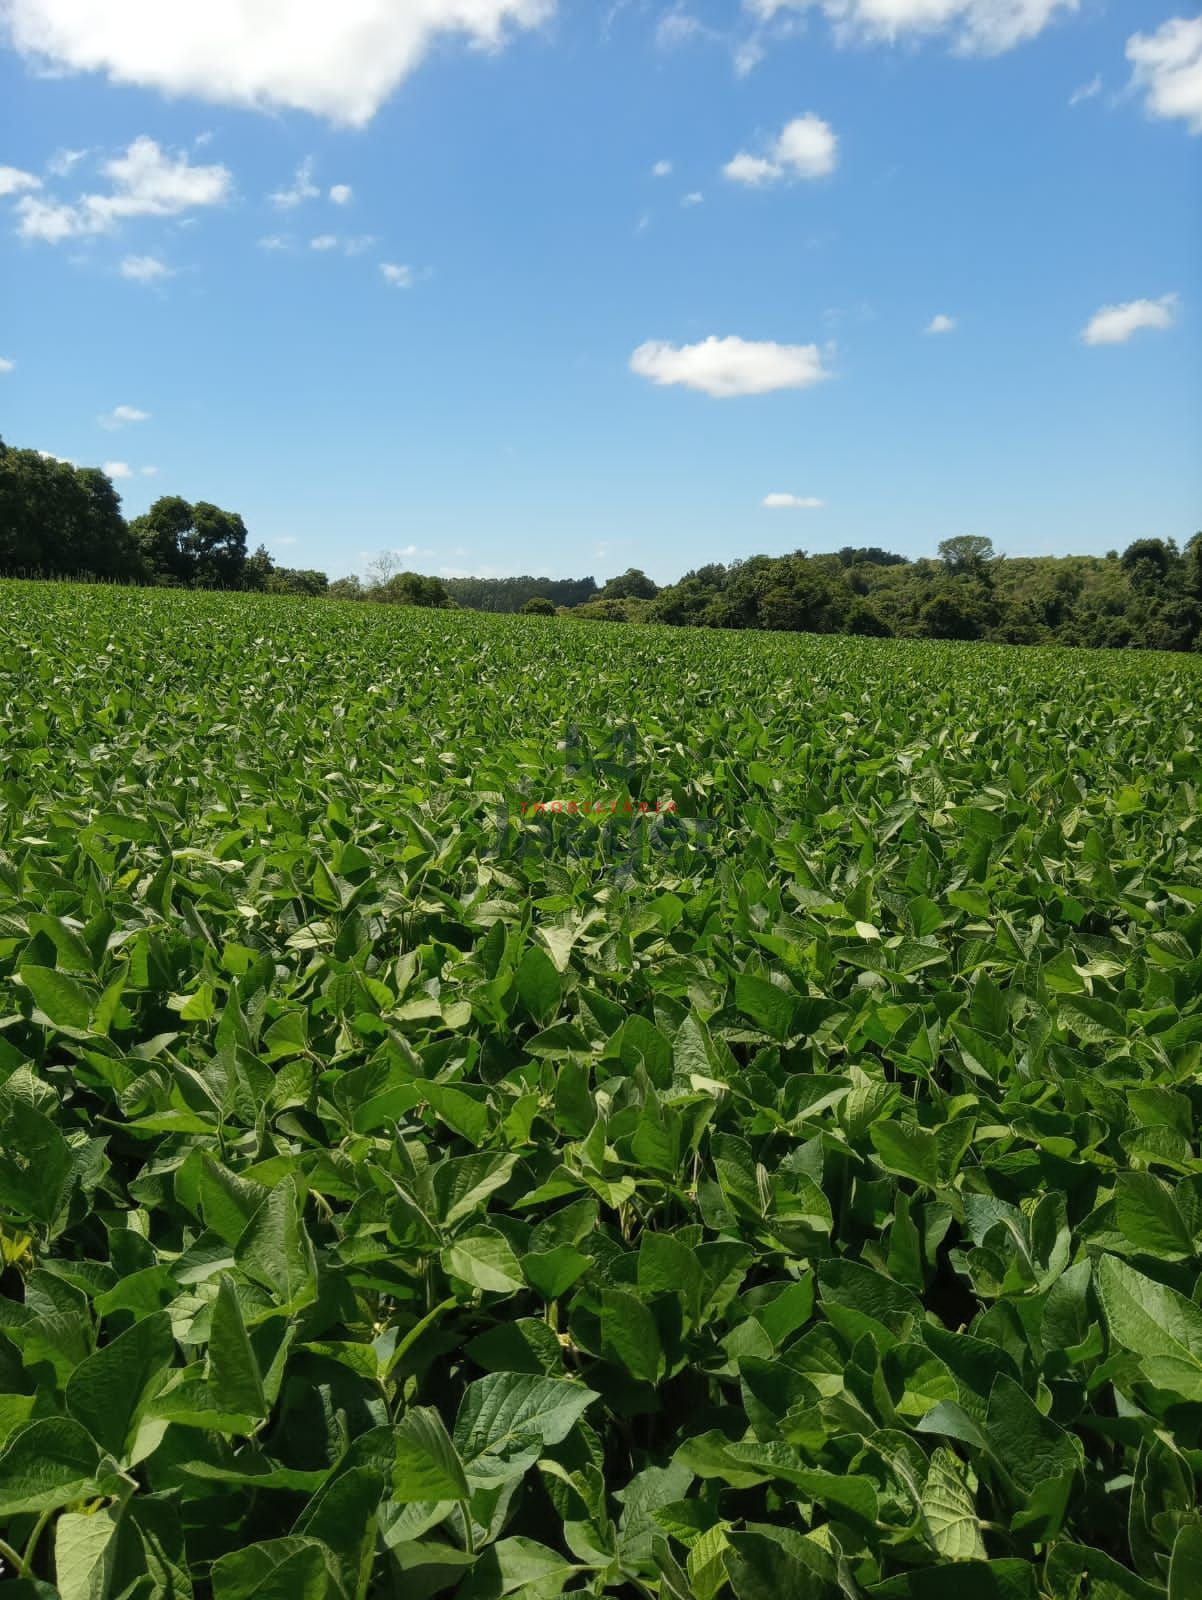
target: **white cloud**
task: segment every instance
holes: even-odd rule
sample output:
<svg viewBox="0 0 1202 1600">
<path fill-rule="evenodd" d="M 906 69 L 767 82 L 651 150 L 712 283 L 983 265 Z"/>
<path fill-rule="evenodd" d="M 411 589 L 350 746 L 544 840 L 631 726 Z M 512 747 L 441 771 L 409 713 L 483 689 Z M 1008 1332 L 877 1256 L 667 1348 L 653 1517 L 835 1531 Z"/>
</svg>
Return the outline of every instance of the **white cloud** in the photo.
<svg viewBox="0 0 1202 1600">
<path fill-rule="evenodd" d="M 257 242 L 259 248 L 269 252 L 285 251 L 291 247 L 291 241 L 286 235 L 271 235 L 260 238 Z"/>
<path fill-rule="evenodd" d="M 740 79 L 747 77 L 764 58 L 765 48 L 758 34 L 739 43 L 736 47 L 733 58 L 734 75 Z"/>
<path fill-rule="evenodd" d="M 16 363 L 11 359 L 0 357 L 0 374 L 6 374 L 12 372 L 15 368 Z"/>
<path fill-rule="evenodd" d="M 159 258 L 152 255 L 128 255 L 121 261 L 119 270 L 122 277 L 139 283 L 155 283 L 173 275 L 173 270 Z"/>
<path fill-rule="evenodd" d="M 759 157 L 746 153 L 740 153 L 730 160 L 723 168 L 723 174 L 730 180 L 754 187 L 762 186 L 775 181 L 782 175 L 780 167 L 773 161 L 764 157 Z"/>
<path fill-rule="evenodd" d="M 700 191 L 693 191 L 683 196 L 681 203 L 683 207 L 690 208 L 702 204 L 704 200 L 704 194 Z"/>
<path fill-rule="evenodd" d="M 139 469 L 140 475 L 148 477 L 155 476 L 158 471 L 157 466 L 151 465 L 146 465 Z"/>
<path fill-rule="evenodd" d="M 711 30 L 696 17 L 678 4 L 661 17 L 656 29 L 656 42 L 661 48 L 670 49 L 686 44 L 700 38 L 711 36 Z"/>
<path fill-rule="evenodd" d="M 777 141 L 775 155 L 788 174 L 803 178 L 815 178 L 827 175 L 834 170 L 837 163 L 837 137 L 826 122 L 811 112 L 789 122 L 782 131 Z"/>
<path fill-rule="evenodd" d="M 96 216 L 105 220 L 144 215 L 165 216 L 178 215 L 196 208 L 221 204 L 228 196 L 233 181 L 229 170 L 222 165 L 193 166 L 186 154 L 173 158 L 165 154 L 155 140 L 142 136 L 134 140 L 123 155 L 105 163 L 102 170 L 115 183 L 114 193 L 106 196 L 86 196 L 83 203 Z"/>
<path fill-rule="evenodd" d="M 818 498 L 810 496 L 800 497 L 794 494 L 777 492 L 766 495 L 761 503 L 763 507 L 770 510 L 787 509 L 818 509 L 823 507 L 825 502 Z"/>
<path fill-rule="evenodd" d="M 838 139 L 828 123 L 813 113 L 807 113 L 787 123 L 774 142 L 767 157 L 740 152 L 722 169 L 729 180 L 758 188 L 785 179 L 814 179 L 826 176 L 835 170 L 838 157 Z"/>
<path fill-rule="evenodd" d="M 673 165 L 671 161 L 666 159 L 661 159 L 655 163 L 652 169 L 652 175 L 657 178 L 662 178 L 670 175 L 673 169 Z"/>
<path fill-rule="evenodd" d="M 509 27 L 534 28 L 555 11 L 555 0 L 357 0 L 353 5 L 326 4 L 319 0 L 274 0 L 256 5 L 227 0 L 175 0 L 5 0 L 4 9 L 11 43 L 23 54 L 61 69 L 104 72 L 115 81 L 240 106 L 295 108 L 356 126 L 366 124 L 400 82 L 413 70 L 440 35 L 456 35 L 481 48 L 500 48 Z"/>
<path fill-rule="evenodd" d="M 60 457 L 51 452 L 43 450 L 37 450 L 37 455 L 42 459 L 72 466 L 76 464 L 69 458 Z"/>
<path fill-rule="evenodd" d="M 1126 54 L 1133 67 L 1132 86 L 1144 92 L 1147 113 L 1156 118 L 1184 118 L 1191 133 L 1202 133 L 1202 14 L 1191 19 L 1176 17 L 1168 20 L 1155 32 L 1149 35 L 1135 34 L 1127 40 Z"/>
<path fill-rule="evenodd" d="M 0 197 L 6 196 L 24 191 L 41 188 L 41 180 L 33 174 L 11 166 L 0 166 Z"/>
<path fill-rule="evenodd" d="M 316 251 L 329 251 L 337 248 L 339 242 L 336 235 L 328 234 L 323 234 L 310 239 L 310 248 Z"/>
<path fill-rule="evenodd" d="M 744 9 L 759 22 L 766 22 L 819 7 L 833 26 L 838 42 L 858 39 L 891 42 L 908 33 L 930 34 L 949 30 L 957 50 L 965 54 L 999 54 L 1041 33 L 1059 14 L 1079 10 L 1079 0 L 744 0 Z"/>
<path fill-rule="evenodd" d="M 1096 75 L 1090 81 L 1077 87 L 1071 94 L 1068 102 L 1070 109 L 1100 94 L 1103 86 L 1101 75 Z"/>
<path fill-rule="evenodd" d="M 831 376 L 816 345 L 787 345 L 771 342 L 754 342 L 733 336 L 721 338 L 712 335 L 699 343 L 677 347 L 663 341 L 648 341 L 634 350 L 630 363 L 631 371 L 661 385 L 680 385 L 720 398 L 766 393 L 777 390 L 806 388 Z"/>
<path fill-rule="evenodd" d="M 957 323 L 955 318 L 945 314 L 941 313 L 934 315 L 923 331 L 927 334 L 936 335 L 949 333 L 955 330 Z"/>
<path fill-rule="evenodd" d="M 229 195 L 233 177 L 224 165 L 193 166 L 186 154 L 175 157 L 165 153 L 154 140 L 142 135 L 131 143 L 124 154 L 104 162 L 101 171 L 114 185 L 109 193 L 89 193 L 70 204 L 26 194 L 17 202 L 20 235 L 53 243 L 69 237 L 110 231 L 119 221 L 136 216 L 174 216 L 199 207 L 222 204 Z"/>
<path fill-rule="evenodd" d="M 121 461 L 105 461 L 102 466 L 103 472 L 111 479 L 127 479 L 133 476 L 132 470 L 128 463 Z"/>
<path fill-rule="evenodd" d="M 91 152 L 86 148 L 81 149 L 60 149 L 47 164 L 48 170 L 52 175 L 60 177 L 68 175 L 75 166 Z"/>
<path fill-rule="evenodd" d="M 1082 332 L 1081 339 L 1088 345 L 1104 345 L 1124 343 L 1142 329 L 1164 330 L 1170 327 L 1174 320 L 1179 296 L 1171 292 L 1155 300 L 1143 299 L 1103 307 L 1096 312 Z"/>
<path fill-rule="evenodd" d="M 282 547 L 292 546 L 298 543 L 298 539 L 294 536 L 284 536 L 276 539 L 272 542 L 277 546 Z"/>
<path fill-rule="evenodd" d="M 349 203 L 353 195 L 351 186 L 344 184 L 335 184 L 328 190 L 328 198 L 333 204 L 341 206 Z"/>
<path fill-rule="evenodd" d="M 150 419 L 150 413 L 131 405 L 118 405 L 112 411 L 101 416 L 98 420 L 101 426 L 111 431 L 116 430 L 126 425 L 139 423 Z"/>
<path fill-rule="evenodd" d="M 55 202 L 48 202 L 26 194 L 18 203 L 16 209 L 19 218 L 18 233 L 23 237 L 50 243 L 56 243 L 85 231 L 82 218 L 73 206 Z"/>
<path fill-rule="evenodd" d="M 293 209 L 308 200 L 318 197 L 320 190 L 312 181 L 313 159 L 308 157 L 301 162 L 296 171 L 292 185 L 288 188 L 276 191 L 268 195 L 269 202 L 277 209 Z"/>
<path fill-rule="evenodd" d="M 398 288 L 411 288 L 414 280 L 412 269 L 407 265 L 385 262 L 380 265 L 381 275 L 390 286 Z"/>
</svg>

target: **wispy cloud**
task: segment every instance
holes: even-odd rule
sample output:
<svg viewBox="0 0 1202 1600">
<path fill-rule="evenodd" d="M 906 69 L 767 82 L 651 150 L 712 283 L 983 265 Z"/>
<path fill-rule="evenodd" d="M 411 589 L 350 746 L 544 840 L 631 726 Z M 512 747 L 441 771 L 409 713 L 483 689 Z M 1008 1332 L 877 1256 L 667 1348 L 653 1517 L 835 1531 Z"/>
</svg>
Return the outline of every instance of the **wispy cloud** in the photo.
<svg viewBox="0 0 1202 1600">
<path fill-rule="evenodd" d="M 951 31 L 959 54 L 996 55 L 1038 35 L 1058 17 L 1077 10 L 1080 0 L 744 0 L 744 10 L 762 24 L 778 23 L 792 15 L 795 20 L 819 5 L 834 29 L 837 43 L 859 39 L 892 43 L 905 34 L 919 34 Z"/>
<path fill-rule="evenodd" d="M 766 495 L 761 503 L 763 508 L 771 510 L 796 509 L 818 509 L 823 507 L 825 502 L 819 498 L 811 496 L 800 496 L 784 492 L 774 492 Z"/>
<path fill-rule="evenodd" d="M 173 275 L 173 269 L 158 257 L 151 255 L 128 255 L 121 261 L 119 269 L 121 276 L 129 280 L 145 284 L 158 283 Z"/>
<path fill-rule="evenodd" d="M 683 4 L 678 3 L 662 15 L 656 27 L 655 37 L 657 45 L 664 49 L 672 49 L 700 40 L 717 38 L 716 32 L 695 15 L 687 10 Z"/>
<path fill-rule="evenodd" d="M 327 233 L 313 237 L 309 242 L 310 249 L 320 252 L 338 251 L 347 256 L 354 256 L 362 254 L 376 243 L 374 236 L 368 235 L 345 237 Z"/>
<path fill-rule="evenodd" d="M 111 431 L 117 430 L 125 426 L 150 420 L 150 413 L 135 406 L 122 404 L 117 406 L 111 411 L 102 415 L 97 419 L 101 427 Z"/>
<path fill-rule="evenodd" d="M 293 209 L 320 194 L 320 190 L 314 183 L 312 177 L 314 163 L 312 157 L 306 157 L 298 167 L 291 185 L 271 193 L 268 197 L 269 201 L 276 209 L 283 210 Z"/>
<path fill-rule="evenodd" d="M 0 166 L 0 197 L 42 188 L 42 180 L 33 174 L 11 166 Z"/>
<path fill-rule="evenodd" d="M 53 175 L 59 177 L 67 176 L 79 162 L 83 160 L 90 152 L 86 147 L 79 149 L 60 149 L 47 164 L 47 170 Z"/>
<path fill-rule="evenodd" d="M 955 318 L 942 312 L 933 316 L 929 323 L 925 326 L 924 332 L 929 335 L 949 334 L 957 328 L 957 322 Z"/>
<path fill-rule="evenodd" d="M 68 238 L 108 232 L 124 220 L 145 216 L 179 216 L 196 209 L 225 203 L 232 189 L 232 174 L 223 165 L 193 166 L 187 153 L 172 157 L 148 136 L 140 136 L 120 155 L 105 162 L 100 170 L 113 184 L 107 193 L 86 193 L 75 201 L 65 202 L 25 193 L 17 203 L 20 236 L 54 244 Z"/>
<path fill-rule="evenodd" d="M 1103 86 L 1101 75 L 1097 75 L 1089 81 L 1077 87 L 1070 96 L 1068 103 L 1070 107 L 1074 107 L 1100 94 Z"/>
</svg>

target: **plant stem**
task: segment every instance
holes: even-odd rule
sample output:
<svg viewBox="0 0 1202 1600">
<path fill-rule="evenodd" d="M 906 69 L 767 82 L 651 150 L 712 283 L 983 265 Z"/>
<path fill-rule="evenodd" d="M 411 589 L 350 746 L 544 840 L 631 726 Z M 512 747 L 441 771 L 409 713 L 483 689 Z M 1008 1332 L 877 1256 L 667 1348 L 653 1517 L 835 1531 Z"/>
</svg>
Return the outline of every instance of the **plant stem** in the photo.
<svg viewBox="0 0 1202 1600">
<path fill-rule="evenodd" d="M 23 1560 L 23 1567 L 26 1575 L 31 1575 L 34 1554 L 42 1533 L 54 1512 L 48 1509 L 42 1512 L 35 1525 L 26 1544 Z"/>
<path fill-rule="evenodd" d="M 22 1557 L 0 1537 L 0 1558 L 12 1567 L 14 1574 L 21 1577 L 28 1577 L 28 1570 Z"/>
</svg>

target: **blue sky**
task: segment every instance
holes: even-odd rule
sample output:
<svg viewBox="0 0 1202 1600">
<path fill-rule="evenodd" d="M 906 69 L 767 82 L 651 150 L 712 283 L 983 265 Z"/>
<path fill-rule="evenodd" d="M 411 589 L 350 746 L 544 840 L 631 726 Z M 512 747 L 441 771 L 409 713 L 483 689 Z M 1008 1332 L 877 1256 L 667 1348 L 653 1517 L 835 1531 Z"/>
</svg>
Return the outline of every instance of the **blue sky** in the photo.
<svg viewBox="0 0 1202 1600">
<path fill-rule="evenodd" d="M 274 6 L 140 0 L 0 0 L 0 432 L 7 441 L 113 469 L 129 515 L 166 492 L 236 508 L 280 562 L 346 573 L 387 548 L 421 571 L 605 576 L 637 563 L 662 582 L 703 561 L 857 543 L 924 555 L 953 533 L 987 534 L 1005 554 L 1105 551 L 1146 535 L 1187 539 L 1202 523 L 1202 16 L 1141 0 L 692 0 L 687 4 L 561 0 L 277 0 Z"/>
</svg>

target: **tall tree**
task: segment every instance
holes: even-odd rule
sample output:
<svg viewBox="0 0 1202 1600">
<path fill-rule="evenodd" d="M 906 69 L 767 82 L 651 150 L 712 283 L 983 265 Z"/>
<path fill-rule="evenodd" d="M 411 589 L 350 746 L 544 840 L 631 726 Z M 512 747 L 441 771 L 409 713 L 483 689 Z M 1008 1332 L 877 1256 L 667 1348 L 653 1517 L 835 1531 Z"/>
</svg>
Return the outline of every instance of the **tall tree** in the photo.
<svg viewBox="0 0 1202 1600">
<path fill-rule="evenodd" d="M 961 535 L 939 542 L 938 553 L 949 572 L 956 574 L 977 574 L 996 557 L 990 538 L 972 535 Z"/>
<path fill-rule="evenodd" d="M 241 515 L 225 511 L 209 502 L 191 504 L 177 495 L 158 499 L 147 513 L 131 522 L 130 532 L 152 581 L 189 586 L 239 588 L 246 586 L 247 531 Z"/>
</svg>

